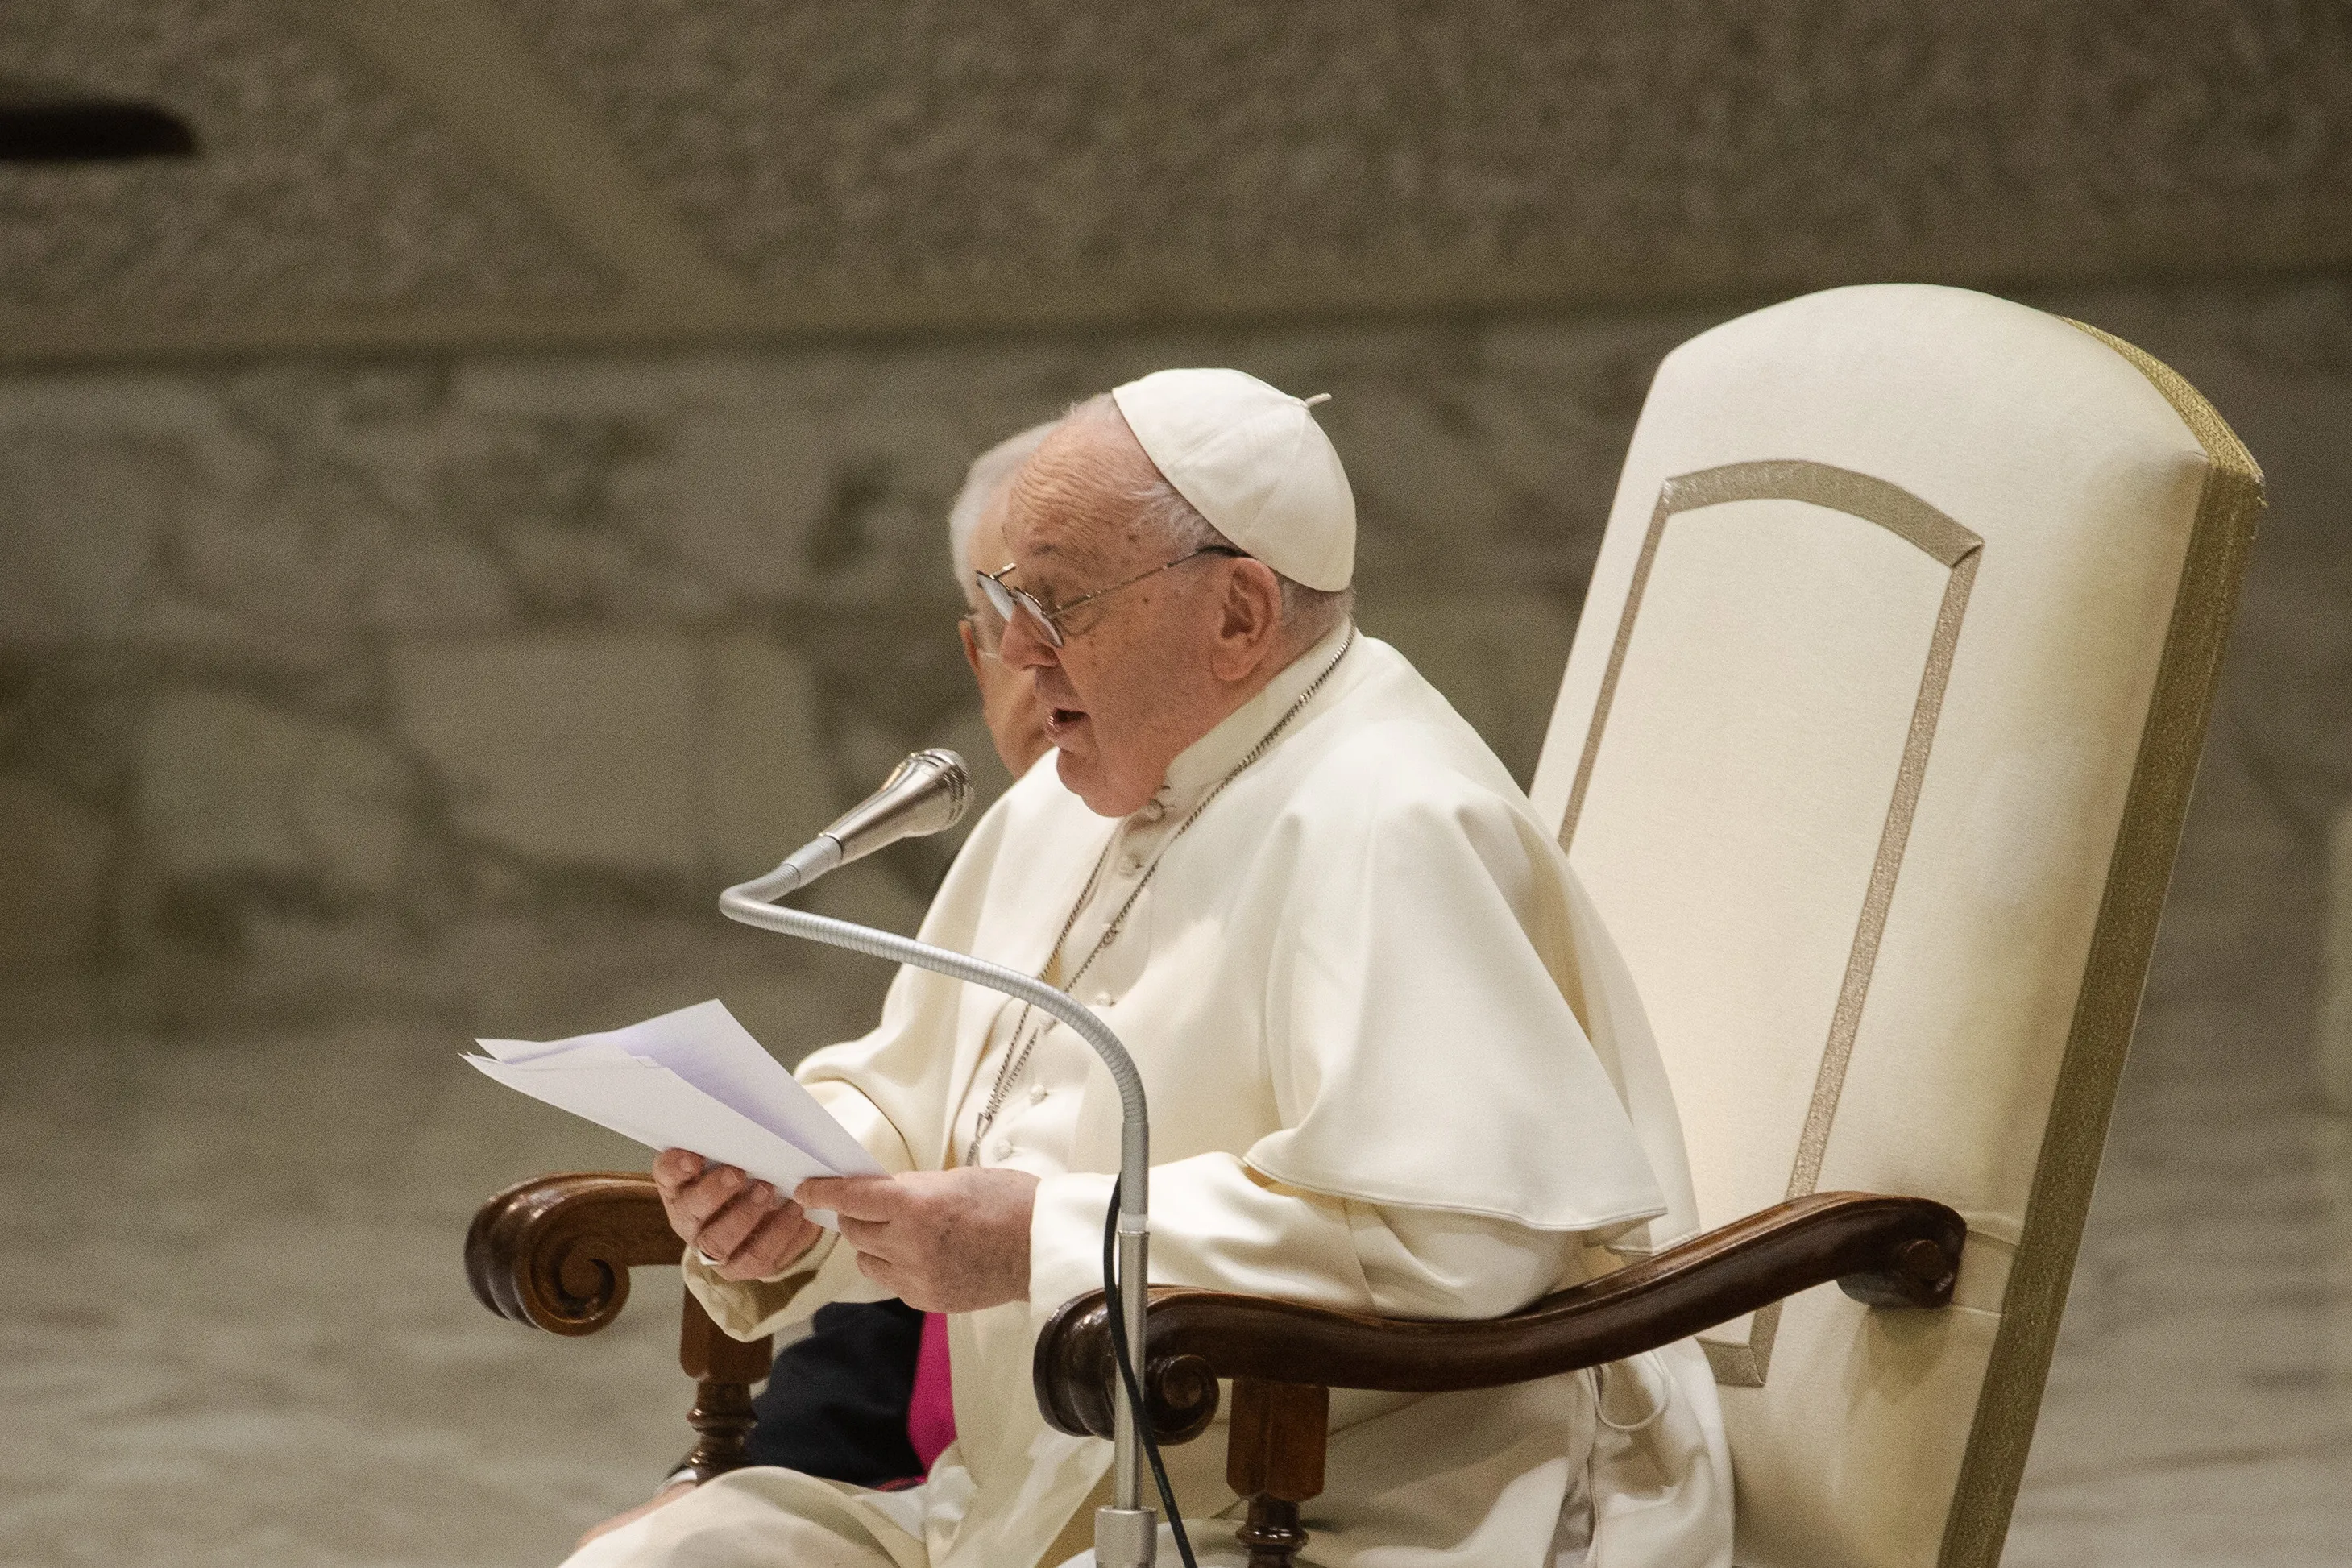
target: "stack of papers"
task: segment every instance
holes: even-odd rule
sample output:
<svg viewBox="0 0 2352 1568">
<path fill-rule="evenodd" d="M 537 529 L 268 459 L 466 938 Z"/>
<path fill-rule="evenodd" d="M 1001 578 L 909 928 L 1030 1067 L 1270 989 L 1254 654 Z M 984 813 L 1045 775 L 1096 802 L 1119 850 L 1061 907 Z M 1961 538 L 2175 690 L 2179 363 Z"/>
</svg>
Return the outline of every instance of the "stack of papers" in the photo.
<svg viewBox="0 0 2352 1568">
<path fill-rule="evenodd" d="M 552 1042 L 478 1039 L 487 1056 L 466 1055 L 465 1059 L 497 1081 L 657 1150 L 680 1147 L 771 1182 L 783 1194 L 810 1176 L 882 1174 L 880 1164 L 738 1022 L 721 1003 L 713 999 L 624 1028 Z M 812 1212 L 811 1217 L 830 1227 L 834 1215 Z"/>
</svg>

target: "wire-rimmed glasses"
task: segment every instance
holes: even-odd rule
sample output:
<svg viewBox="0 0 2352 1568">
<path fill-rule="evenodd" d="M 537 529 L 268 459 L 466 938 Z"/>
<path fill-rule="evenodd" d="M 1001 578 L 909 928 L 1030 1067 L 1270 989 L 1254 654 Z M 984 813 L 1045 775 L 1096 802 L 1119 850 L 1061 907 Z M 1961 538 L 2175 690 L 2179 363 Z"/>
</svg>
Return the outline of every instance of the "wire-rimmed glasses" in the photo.
<svg viewBox="0 0 2352 1568">
<path fill-rule="evenodd" d="M 1011 563 L 994 572 L 975 571 L 974 576 L 990 605 L 1009 625 L 1017 613 L 1025 616 L 1048 645 L 1058 649 L 1066 644 L 1059 620 L 1083 605 L 1102 599 L 1163 572 L 1204 555 L 1246 558 L 1246 552 L 1229 545 L 1207 544 L 1104 588 L 1084 594 L 1058 606 L 1050 606 L 1024 589 L 1004 583 L 1002 578 L 1016 568 Z"/>
</svg>

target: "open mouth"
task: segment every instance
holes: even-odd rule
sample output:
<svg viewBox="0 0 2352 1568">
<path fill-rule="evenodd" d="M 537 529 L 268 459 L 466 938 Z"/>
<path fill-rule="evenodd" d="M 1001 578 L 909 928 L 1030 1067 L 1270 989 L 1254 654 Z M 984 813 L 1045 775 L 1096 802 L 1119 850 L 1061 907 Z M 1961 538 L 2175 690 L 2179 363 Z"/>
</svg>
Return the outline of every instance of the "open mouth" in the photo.
<svg viewBox="0 0 2352 1568">
<path fill-rule="evenodd" d="M 1087 716 L 1083 710 L 1057 707 L 1048 710 L 1046 724 L 1049 733 L 1057 735 L 1070 731 L 1085 720 Z"/>
</svg>

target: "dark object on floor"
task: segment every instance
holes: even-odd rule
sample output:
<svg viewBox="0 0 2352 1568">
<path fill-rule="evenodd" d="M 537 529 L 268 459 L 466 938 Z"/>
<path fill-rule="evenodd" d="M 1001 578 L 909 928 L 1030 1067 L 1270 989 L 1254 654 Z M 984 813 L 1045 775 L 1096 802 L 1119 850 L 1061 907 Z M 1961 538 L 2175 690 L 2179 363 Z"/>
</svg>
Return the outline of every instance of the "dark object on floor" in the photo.
<svg viewBox="0 0 2352 1568">
<path fill-rule="evenodd" d="M 194 132 L 185 121 L 169 110 L 151 103 L 114 99 L 0 73 L 0 163 L 87 163 L 194 155 L 197 148 Z"/>
</svg>

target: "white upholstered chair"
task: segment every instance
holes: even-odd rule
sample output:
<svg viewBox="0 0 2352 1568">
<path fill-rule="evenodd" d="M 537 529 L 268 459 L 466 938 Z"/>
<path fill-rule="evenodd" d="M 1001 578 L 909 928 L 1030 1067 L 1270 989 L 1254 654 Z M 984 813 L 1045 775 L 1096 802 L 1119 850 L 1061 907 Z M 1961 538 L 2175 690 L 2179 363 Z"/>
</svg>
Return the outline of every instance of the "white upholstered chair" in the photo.
<svg viewBox="0 0 2352 1568">
<path fill-rule="evenodd" d="M 1969 1237 L 1948 1310 L 1880 1312 L 1816 1289 L 1701 1335 L 1722 1393 L 1734 1458 L 1741 1568 L 1990 1568 L 1997 1560 L 2029 1444 L 2262 495 L 2257 468 L 2209 404 L 2163 364 L 2097 331 L 1974 292 L 1915 285 L 1821 292 L 1731 321 L 1680 347 L 1661 366 L 1632 444 L 1533 791 L 1633 971 L 1674 1086 L 1706 1226 L 1821 1190 L 1929 1195 L 1960 1211 Z"/>
<path fill-rule="evenodd" d="M 2096 331 L 1961 289 L 1881 285 L 1822 292 L 1738 319 L 1683 345 L 1662 365 L 1634 436 L 1533 792 L 1634 976 L 1684 1121 L 1703 1235 L 1496 1323 L 1402 1323 L 1211 1292 L 1155 1291 L 1146 1377 L 1166 1437 L 1202 1431 L 1233 1379 L 1227 1479 L 1249 1502 L 1252 1563 L 1280 1565 L 1305 1542 L 1296 1506 L 1320 1490 L 1327 1389 L 1485 1387 L 1611 1361 L 1699 1331 L 1721 1385 L 1736 1475 L 1740 1568 L 1990 1568 L 2000 1554 L 2262 495 L 2257 468 L 2212 409 L 2169 370 Z M 562 1332 L 589 1332 L 619 1310 L 628 1266 L 677 1256 L 644 1177 L 545 1177 L 491 1200 L 467 1243 L 477 1292 L 498 1310 Z M 1108 1342 L 1097 1295 L 1068 1304 L 1039 1340 L 1037 1389 L 1049 1418 L 1067 1430 L 1108 1433 Z M 689 1301 L 686 1364 L 701 1381 L 705 1468 L 740 1462 L 742 1380 L 765 1370 L 765 1348 L 721 1343 Z"/>
</svg>

